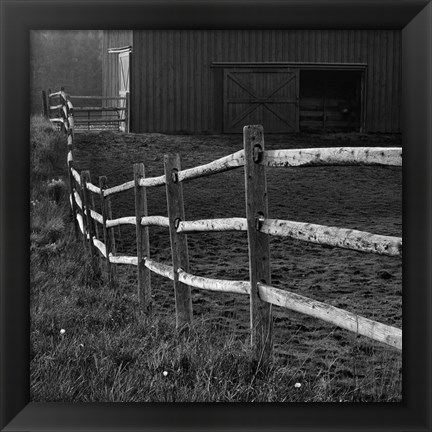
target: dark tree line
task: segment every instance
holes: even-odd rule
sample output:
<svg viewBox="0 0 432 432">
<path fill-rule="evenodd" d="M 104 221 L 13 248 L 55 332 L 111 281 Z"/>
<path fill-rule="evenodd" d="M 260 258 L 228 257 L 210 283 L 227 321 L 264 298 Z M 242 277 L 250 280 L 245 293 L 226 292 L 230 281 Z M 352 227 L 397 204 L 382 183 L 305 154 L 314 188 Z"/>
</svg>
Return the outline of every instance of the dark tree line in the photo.
<svg viewBox="0 0 432 432">
<path fill-rule="evenodd" d="M 30 33 L 30 110 L 31 114 L 42 113 L 41 91 L 51 88 L 54 92 L 64 86 L 67 92 L 73 95 L 102 95 L 102 32 L 87 30 L 38 30 Z"/>
</svg>

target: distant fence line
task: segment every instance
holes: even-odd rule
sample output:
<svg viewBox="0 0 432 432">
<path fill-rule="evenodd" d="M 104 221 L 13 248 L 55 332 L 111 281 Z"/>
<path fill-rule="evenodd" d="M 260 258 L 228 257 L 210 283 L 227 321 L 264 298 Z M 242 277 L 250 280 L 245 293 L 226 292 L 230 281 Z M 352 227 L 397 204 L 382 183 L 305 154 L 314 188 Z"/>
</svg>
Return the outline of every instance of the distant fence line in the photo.
<svg viewBox="0 0 432 432">
<path fill-rule="evenodd" d="M 268 215 L 266 173 L 267 167 L 308 167 L 328 165 L 402 165 L 402 148 L 348 147 L 266 151 L 264 147 L 264 133 L 261 125 L 243 127 L 244 149 L 204 165 L 182 170 L 179 155 L 164 155 L 164 176 L 146 178 L 144 163 L 134 164 L 134 179 L 108 189 L 106 176 L 99 177 L 99 185 L 92 184 L 89 171 L 77 172 L 73 165 L 73 108 L 67 95 L 60 91 L 62 102 L 62 123 L 68 138 L 68 159 L 70 187 L 70 201 L 77 238 L 81 236 L 94 264 L 98 255 L 105 264 L 109 283 L 114 283 L 116 268 L 110 264 L 123 264 L 137 266 L 138 296 L 143 311 L 151 310 L 151 272 L 173 280 L 177 327 L 192 324 L 192 310 L 191 287 L 200 289 L 249 295 L 251 340 L 255 360 L 265 361 L 269 357 L 273 344 L 271 304 L 293 310 L 319 319 L 401 350 L 402 346 L 402 330 L 300 295 L 271 286 L 269 236 L 282 236 L 309 242 L 402 258 L 402 238 L 379 235 L 361 231 L 285 220 L 270 219 Z M 237 281 L 207 278 L 189 273 L 187 232 L 246 231 L 248 235 L 249 271 L 249 281 Z M 185 221 L 182 182 L 227 171 L 244 166 L 245 173 L 246 217 L 195 220 Z M 171 243 L 172 265 L 156 262 L 150 258 L 149 229 L 152 225 L 169 228 Z M 113 228 L 125 224 L 136 226 L 137 256 L 116 255 Z M 135 215 L 112 219 L 110 199 L 112 195 L 134 188 L 135 198 Z M 146 188 L 165 185 L 168 216 L 148 216 Z M 99 196 L 101 204 L 101 214 L 94 210 L 94 196 Z M 97 233 L 102 226 L 103 242 Z"/>
<path fill-rule="evenodd" d="M 124 97 L 114 97 L 67 95 L 69 105 L 68 109 L 73 110 L 74 122 L 73 127 L 74 131 L 92 130 L 119 130 L 127 133 L 130 129 L 130 104 L 129 93 Z M 62 95 L 66 94 L 63 87 L 59 92 L 52 92 L 51 89 L 42 91 L 42 102 L 44 115 L 56 124 L 64 125 L 64 116 L 68 114 L 63 112 L 64 108 L 62 101 Z M 102 106 L 94 106 L 86 105 L 89 103 L 95 105 L 99 104 Z"/>
</svg>

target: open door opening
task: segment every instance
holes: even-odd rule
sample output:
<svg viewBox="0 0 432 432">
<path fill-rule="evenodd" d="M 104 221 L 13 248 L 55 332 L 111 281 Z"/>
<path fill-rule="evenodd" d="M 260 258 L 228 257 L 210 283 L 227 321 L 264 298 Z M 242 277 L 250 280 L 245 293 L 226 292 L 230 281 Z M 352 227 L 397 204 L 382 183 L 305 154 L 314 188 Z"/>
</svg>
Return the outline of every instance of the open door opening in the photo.
<svg viewBox="0 0 432 432">
<path fill-rule="evenodd" d="M 300 74 L 300 99 L 299 122 L 301 131 L 320 132 L 358 132 L 362 130 L 363 117 L 363 77 L 363 71 L 359 70 L 302 70 Z"/>
</svg>

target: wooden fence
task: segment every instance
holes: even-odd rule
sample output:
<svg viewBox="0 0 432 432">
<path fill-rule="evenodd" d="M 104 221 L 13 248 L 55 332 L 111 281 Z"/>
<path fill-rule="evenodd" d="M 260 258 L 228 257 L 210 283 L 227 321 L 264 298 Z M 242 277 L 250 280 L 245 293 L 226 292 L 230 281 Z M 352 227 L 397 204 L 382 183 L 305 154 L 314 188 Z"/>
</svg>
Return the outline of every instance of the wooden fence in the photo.
<svg viewBox="0 0 432 432">
<path fill-rule="evenodd" d="M 70 109 L 73 109 L 74 123 L 74 132 L 94 130 L 111 130 L 129 132 L 130 128 L 130 112 L 129 93 L 124 97 L 79 96 L 74 96 L 68 95 L 69 102 L 73 104 Z M 54 123 L 59 124 L 63 124 L 63 117 L 62 110 L 64 109 L 61 95 L 66 94 L 63 87 L 59 92 L 42 91 L 43 114 Z"/>
<path fill-rule="evenodd" d="M 271 219 L 268 214 L 266 172 L 270 167 L 309 167 L 327 165 L 385 165 L 402 166 L 402 148 L 348 147 L 265 151 L 263 126 L 244 126 L 244 149 L 204 165 L 182 170 L 179 155 L 166 155 L 164 160 L 165 174 L 157 177 L 146 178 L 144 163 L 134 164 L 134 179 L 108 189 L 106 177 L 100 177 L 98 185 L 92 184 L 89 171 L 77 172 L 73 164 L 73 111 L 66 95 L 62 93 L 65 110 L 62 124 L 68 136 L 68 159 L 70 186 L 70 200 L 77 236 L 81 236 L 92 260 L 99 256 L 105 264 L 110 284 L 114 279 L 114 263 L 137 266 L 138 294 L 143 311 L 151 309 L 151 272 L 173 280 L 177 327 L 192 324 L 192 310 L 191 287 L 206 290 L 243 294 L 250 296 L 250 318 L 251 340 L 255 360 L 265 361 L 271 353 L 273 336 L 271 305 L 293 310 L 319 319 L 401 350 L 402 346 L 402 331 L 398 329 L 312 299 L 271 286 L 269 236 L 281 236 L 358 251 L 386 255 L 402 259 L 402 239 L 360 231 L 285 220 Z M 248 236 L 249 268 L 250 276 L 248 281 L 221 280 L 197 276 L 189 272 L 187 232 L 246 231 Z M 234 169 L 245 167 L 246 217 L 185 221 L 182 186 L 184 182 Z M 169 228 L 171 243 L 172 261 L 170 265 L 152 260 L 149 254 L 149 229 L 152 225 Z M 112 228 L 124 224 L 134 225 L 136 230 L 137 256 L 123 256 L 116 254 Z M 110 196 L 132 189 L 135 193 L 135 215 L 111 219 Z M 166 187 L 168 216 L 148 216 L 146 190 L 152 187 Z M 100 197 L 101 213 L 95 212 L 94 197 Z"/>
</svg>

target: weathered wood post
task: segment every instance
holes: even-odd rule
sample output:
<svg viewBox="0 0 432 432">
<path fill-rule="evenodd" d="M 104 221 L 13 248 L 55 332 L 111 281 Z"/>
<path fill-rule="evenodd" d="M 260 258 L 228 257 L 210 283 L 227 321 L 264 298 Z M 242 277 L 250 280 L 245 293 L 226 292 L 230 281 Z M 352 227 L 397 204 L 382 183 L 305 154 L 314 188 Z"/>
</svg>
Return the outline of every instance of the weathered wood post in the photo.
<svg viewBox="0 0 432 432">
<path fill-rule="evenodd" d="M 86 221 L 87 230 L 86 234 L 90 237 L 86 240 L 88 240 L 90 255 L 92 266 L 95 272 L 98 273 L 98 267 L 96 263 L 96 257 L 97 257 L 93 240 L 95 233 L 93 220 L 91 216 L 91 202 L 87 185 L 87 182 L 90 182 L 90 171 L 84 171 L 81 173 L 83 196 L 83 202 L 84 214 Z"/>
<path fill-rule="evenodd" d="M 48 117 L 51 118 L 51 96 L 50 96 L 52 92 L 50 88 L 49 88 L 47 92 L 47 105 L 48 113 Z"/>
<path fill-rule="evenodd" d="M 143 163 L 134 164 L 135 198 L 136 228 L 137 260 L 138 258 L 138 297 L 144 313 L 150 312 L 152 306 L 151 287 L 151 276 L 150 271 L 145 265 L 145 259 L 149 257 L 150 252 L 149 237 L 149 230 L 147 226 L 142 226 L 141 221 L 142 217 L 148 216 L 147 203 L 146 188 L 139 185 L 139 180 L 145 178 L 145 168 Z"/>
<path fill-rule="evenodd" d="M 102 226 L 103 232 L 104 242 L 106 246 L 106 268 L 109 287 L 113 288 L 115 284 L 114 272 L 109 258 L 111 253 L 113 252 L 113 246 L 112 237 L 108 231 L 107 222 L 109 218 L 110 206 L 110 201 L 109 197 L 104 197 L 104 190 L 107 189 L 107 177 L 102 175 L 99 179 L 100 194 L 101 210 L 103 222 Z"/>
<path fill-rule="evenodd" d="M 83 178 L 82 173 L 82 172 L 78 175 L 80 175 L 80 184 L 76 183 L 76 184 L 78 195 L 81 201 L 81 212 L 82 226 L 83 230 L 82 235 L 83 244 L 85 249 L 88 250 L 89 246 L 88 240 L 87 237 L 88 231 L 86 213 L 84 194 Z"/>
<path fill-rule="evenodd" d="M 64 87 L 61 87 L 61 89 L 59 93 L 60 107 L 60 116 L 63 120 L 63 129 L 66 134 L 67 134 L 69 129 L 68 118 L 68 108 L 66 102 L 66 100 L 64 94 Z"/>
<path fill-rule="evenodd" d="M 111 196 L 104 196 L 107 215 L 107 221 L 113 219 L 112 209 L 111 204 Z M 111 252 L 114 257 L 116 255 L 116 251 L 115 230 L 112 226 L 109 230 L 111 245 Z M 117 268 L 115 263 L 111 263 L 111 269 L 113 276 L 114 282 L 117 272 Z M 108 221 L 107 223 L 107 228 L 108 226 Z M 120 226 L 117 227 L 120 228 Z"/>
<path fill-rule="evenodd" d="M 66 132 L 65 118 L 63 110 L 63 99 L 61 93 L 62 92 L 58 92 L 59 107 L 58 111 L 58 115 L 61 120 L 63 120 L 60 124 L 60 131 Z"/>
<path fill-rule="evenodd" d="M 174 289 L 176 309 L 176 323 L 177 329 L 192 324 L 192 303 L 190 286 L 180 282 L 178 278 L 178 270 L 181 269 L 187 272 L 189 271 L 189 264 L 187 240 L 187 235 L 177 233 L 177 227 L 179 222 L 185 219 L 183 196 L 182 186 L 178 179 L 177 173 L 181 170 L 179 154 L 173 155 L 165 155 L 164 159 L 166 183 L 166 190 L 169 225 L 172 259 L 174 271 Z"/>
<path fill-rule="evenodd" d="M 74 151 L 74 132 L 73 111 L 73 107 L 70 101 L 68 99 L 68 117 L 67 119 L 69 127 L 67 133 L 67 158 L 69 181 L 69 185 L 70 199 L 71 209 L 74 226 L 75 236 L 76 240 L 78 240 L 79 232 L 79 228 L 77 218 L 78 209 L 74 194 L 75 189 L 75 180 L 72 174 L 72 170 L 74 162 L 73 149 Z"/>
<path fill-rule="evenodd" d="M 74 193 L 76 188 L 74 187 L 75 183 L 75 180 L 72 173 L 73 163 L 74 165 L 73 150 L 73 139 L 72 130 L 69 130 L 67 140 L 67 162 L 68 166 L 69 186 L 70 200 L 71 210 L 74 227 L 75 235 L 75 239 L 78 240 L 79 236 L 79 228 L 77 218 L 78 209 Z"/>
<path fill-rule="evenodd" d="M 96 239 L 99 239 L 99 228 L 98 224 L 96 220 L 94 220 L 93 223 L 94 232 Z M 90 200 L 91 198 L 91 207 L 94 211 L 95 209 L 95 198 L 94 193 L 91 193 Z"/>
<path fill-rule="evenodd" d="M 70 99 L 69 95 L 66 94 L 66 101 L 67 107 L 68 121 L 69 129 L 71 130 L 72 138 L 74 138 L 74 112 L 73 105 Z"/>
<path fill-rule="evenodd" d="M 245 157 L 245 184 L 249 255 L 249 266 L 251 290 L 250 295 L 250 313 L 251 341 L 253 352 L 253 362 L 258 370 L 266 369 L 271 359 L 272 349 L 272 320 L 271 305 L 261 300 L 257 284 L 260 283 L 271 284 L 269 241 L 267 235 L 260 232 L 260 226 L 264 219 L 268 217 L 267 191 L 265 166 L 260 163 L 263 157 L 264 147 L 264 133 L 261 125 L 244 126 L 243 133 Z"/>
<path fill-rule="evenodd" d="M 78 173 L 79 177 L 79 181 L 74 178 L 76 195 L 75 201 L 76 205 L 77 213 L 77 218 L 80 217 L 80 222 L 78 225 L 80 229 L 80 233 L 82 234 L 81 238 L 83 242 L 84 249 L 88 249 L 88 244 L 86 236 L 87 231 L 86 222 L 86 218 L 84 212 L 85 208 L 84 207 L 84 200 L 82 184 L 82 177 Z M 80 202 L 78 204 L 78 198 Z"/>
<path fill-rule="evenodd" d="M 48 112 L 48 108 L 46 92 L 45 90 L 42 90 L 42 104 L 44 117 L 49 118 Z"/>
</svg>

